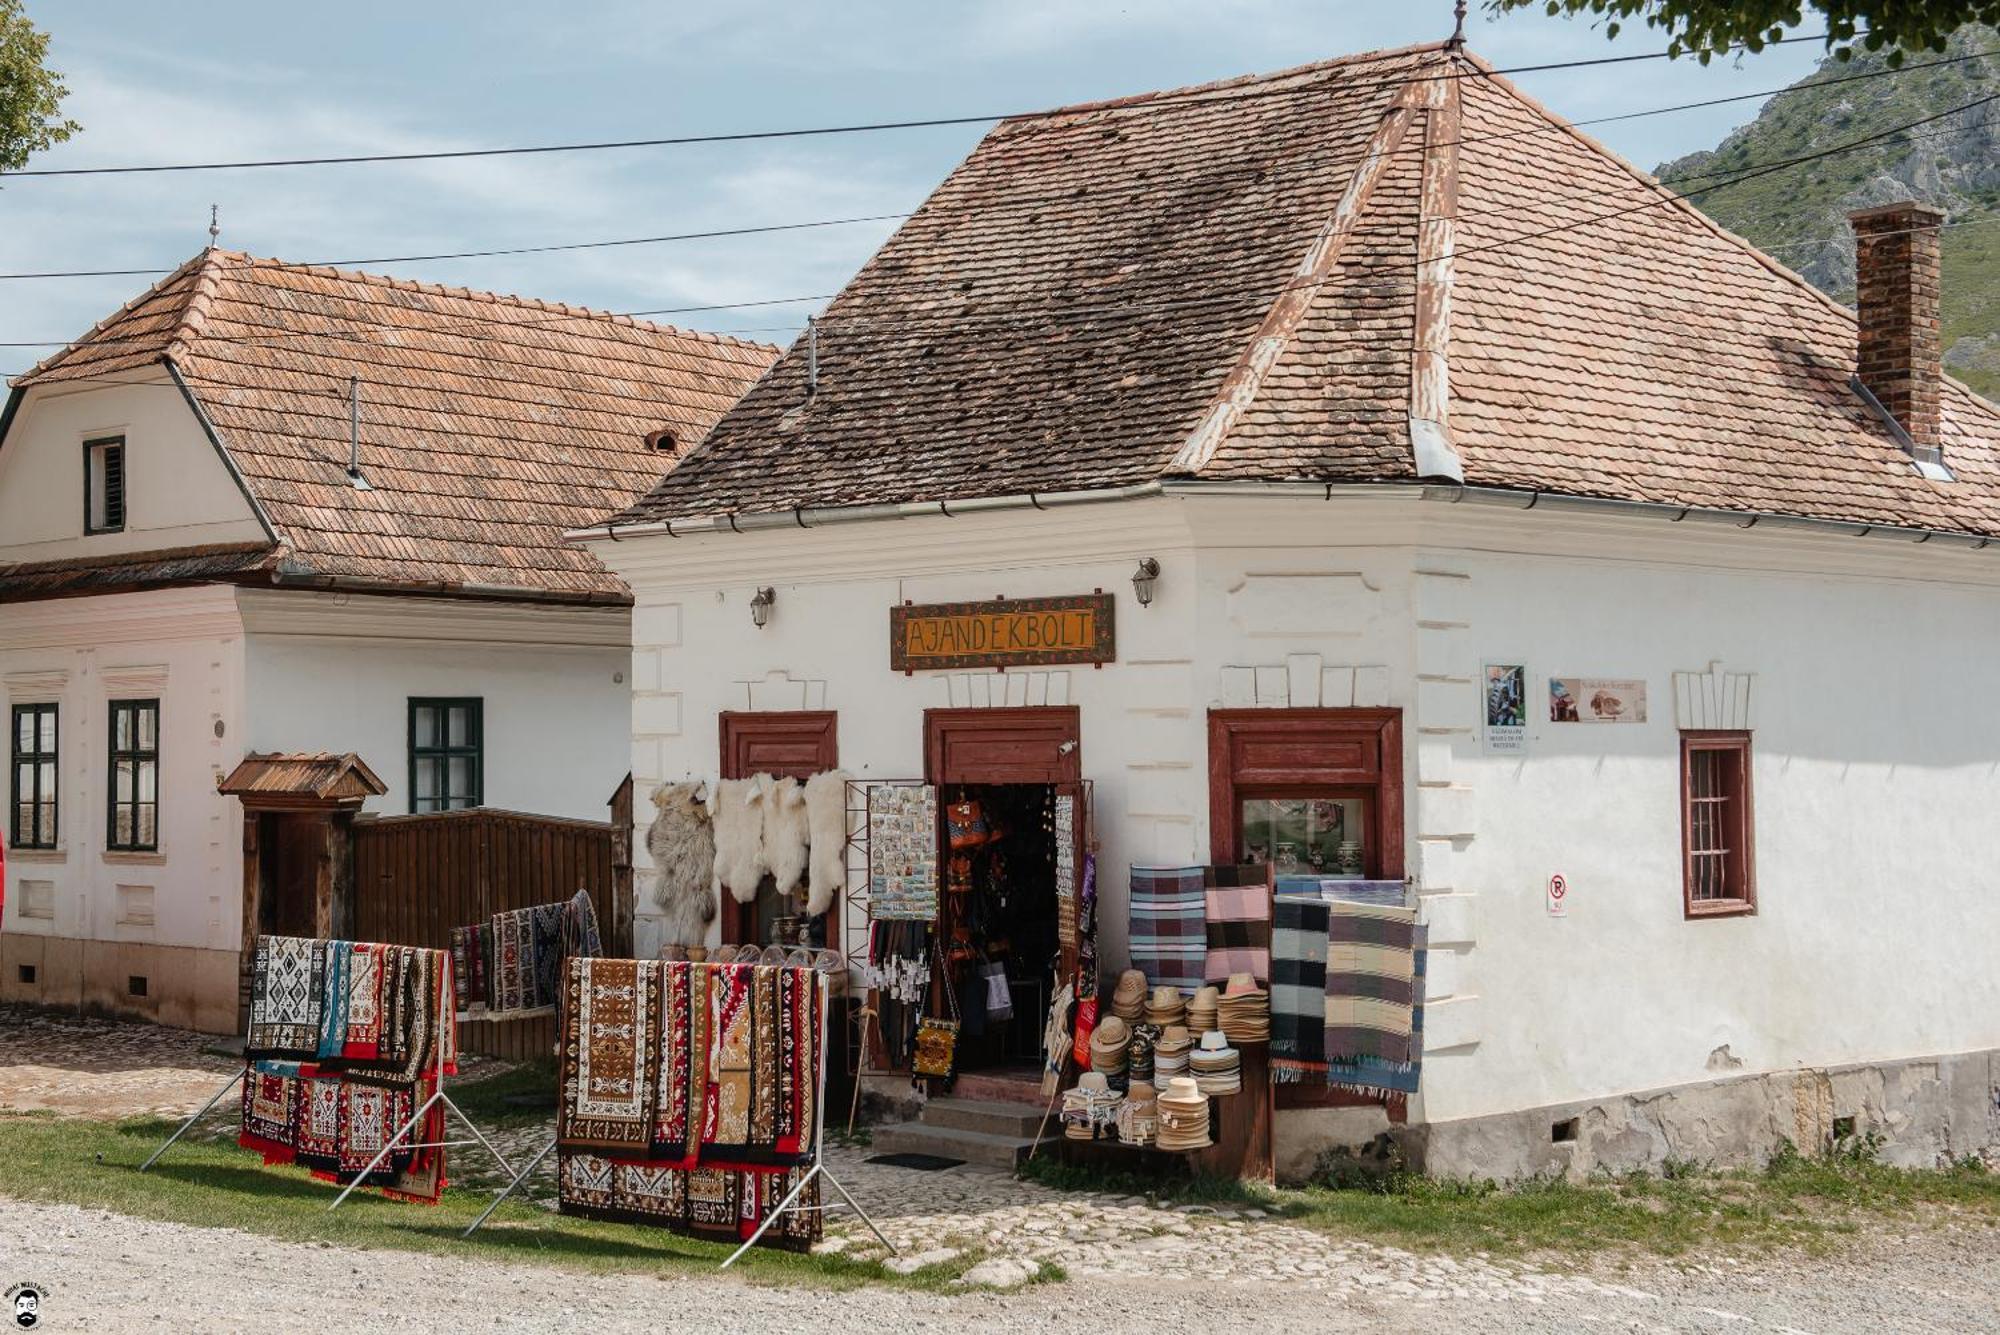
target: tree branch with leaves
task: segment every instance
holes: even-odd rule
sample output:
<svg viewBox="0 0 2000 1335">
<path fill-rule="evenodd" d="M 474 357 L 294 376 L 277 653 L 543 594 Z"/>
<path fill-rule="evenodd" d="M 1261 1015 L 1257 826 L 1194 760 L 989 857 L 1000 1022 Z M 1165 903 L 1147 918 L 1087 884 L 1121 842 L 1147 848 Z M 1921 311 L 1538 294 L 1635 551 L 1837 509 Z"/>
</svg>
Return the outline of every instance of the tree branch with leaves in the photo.
<svg viewBox="0 0 2000 1335">
<path fill-rule="evenodd" d="M 1500 14 L 1539 5 L 1551 16 L 1593 15 L 1603 21 L 1607 37 L 1616 37 L 1626 23 L 1638 21 L 1668 34 L 1670 55 L 1693 55 L 1705 64 L 1715 55 L 1739 48 L 1756 52 L 1807 22 L 1809 11 L 1824 20 L 1827 46 L 1841 61 L 1851 58 L 1857 46 L 1872 51 L 1888 48 L 1888 64 L 1898 66 L 1905 50 L 1945 51 L 1949 37 L 1967 24 L 2000 24 L 2000 0 L 1769 0 L 1488 0 L 1489 11 Z"/>
<path fill-rule="evenodd" d="M 82 127 L 61 114 L 61 103 L 68 93 L 61 74 L 46 67 L 48 35 L 38 30 L 23 11 L 21 0 L 0 0 L 0 172 L 23 168 L 31 155 L 68 139 Z"/>
</svg>

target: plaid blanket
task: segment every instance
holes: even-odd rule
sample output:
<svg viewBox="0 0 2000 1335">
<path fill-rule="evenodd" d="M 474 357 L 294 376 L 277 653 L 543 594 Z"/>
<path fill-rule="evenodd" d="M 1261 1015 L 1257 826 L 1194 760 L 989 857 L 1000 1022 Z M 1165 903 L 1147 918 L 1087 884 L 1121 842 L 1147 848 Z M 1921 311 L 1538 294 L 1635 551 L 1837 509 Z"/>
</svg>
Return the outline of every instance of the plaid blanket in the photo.
<svg viewBox="0 0 2000 1335">
<path fill-rule="evenodd" d="M 1414 997 L 1414 956 L 1417 930 L 1415 910 L 1330 900 L 1325 979 L 1325 1050 L 1329 1062 L 1368 1057 L 1401 1064 L 1410 1061 Z"/>
<path fill-rule="evenodd" d="M 1405 907 L 1408 897 L 1407 884 L 1400 880 L 1363 880 L 1314 874 L 1296 874 L 1276 877 L 1276 894 L 1307 895 L 1326 899 L 1375 904 L 1387 907 Z"/>
<path fill-rule="evenodd" d="M 1151 986 L 1172 985 L 1190 993 L 1203 985 L 1207 948 L 1205 916 L 1205 867 L 1144 867 L 1132 866 L 1129 912 L 1129 949 L 1132 965 L 1144 972 Z"/>
<path fill-rule="evenodd" d="M 1296 1083 L 1325 1076 L 1325 982 L 1330 905 L 1315 896 L 1279 896 L 1274 900 L 1270 984 L 1271 1031 L 1270 1050 L 1273 1079 L 1280 1083 Z"/>
<path fill-rule="evenodd" d="M 1329 1084 L 1385 1098 L 1394 1112 L 1406 1107 L 1407 1096 L 1417 1092 L 1420 1078 L 1424 1023 L 1424 982 L 1427 970 L 1427 928 L 1420 926 L 1415 929 L 1413 960 L 1413 990 L 1411 1036 L 1408 1061 L 1394 1062 L 1375 1057 L 1344 1058 L 1328 1063 Z"/>
<path fill-rule="evenodd" d="M 1271 882 L 1267 864 L 1212 866 L 1205 869 L 1206 957 L 1203 981 L 1221 985 L 1237 974 L 1251 974 L 1260 984 L 1270 982 L 1271 956 Z"/>
</svg>

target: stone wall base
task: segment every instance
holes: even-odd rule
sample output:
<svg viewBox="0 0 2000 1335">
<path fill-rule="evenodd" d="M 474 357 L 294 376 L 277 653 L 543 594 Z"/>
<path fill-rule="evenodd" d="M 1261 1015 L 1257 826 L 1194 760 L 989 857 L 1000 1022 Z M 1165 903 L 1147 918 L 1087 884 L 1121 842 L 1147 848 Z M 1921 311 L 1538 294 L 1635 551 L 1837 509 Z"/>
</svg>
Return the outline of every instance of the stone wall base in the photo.
<svg viewBox="0 0 2000 1335">
<path fill-rule="evenodd" d="M 148 1020 L 165 1025 L 213 1034 L 236 1034 L 240 960 L 236 952 L 129 942 L 112 942 L 10 932 L 0 936 L 0 1001 L 59 1007 Z M 143 980 L 144 995 L 134 993 L 134 980 Z"/>
</svg>

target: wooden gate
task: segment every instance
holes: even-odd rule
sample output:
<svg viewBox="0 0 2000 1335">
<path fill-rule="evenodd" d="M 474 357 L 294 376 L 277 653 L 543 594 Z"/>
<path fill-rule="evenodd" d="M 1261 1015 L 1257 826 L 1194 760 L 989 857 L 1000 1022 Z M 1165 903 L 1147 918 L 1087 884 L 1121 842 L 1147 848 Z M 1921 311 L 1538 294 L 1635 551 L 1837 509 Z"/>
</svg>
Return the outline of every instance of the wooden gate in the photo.
<svg viewBox="0 0 2000 1335">
<path fill-rule="evenodd" d="M 448 949 L 451 929 L 480 922 L 495 912 L 566 900 L 581 888 L 591 893 L 608 957 L 630 957 L 632 950 L 632 887 L 630 849 L 631 782 L 629 777 L 612 802 L 612 822 L 596 822 L 486 809 L 357 819 L 352 826 L 352 939 Z M 475 1021 L 460 1026 L 459 1035 L 463 1050 L 514 1059 L 549 1056 L 555 1044 L 552 1018 L 538 1017 L 500 1022 Z"/>
</svg>

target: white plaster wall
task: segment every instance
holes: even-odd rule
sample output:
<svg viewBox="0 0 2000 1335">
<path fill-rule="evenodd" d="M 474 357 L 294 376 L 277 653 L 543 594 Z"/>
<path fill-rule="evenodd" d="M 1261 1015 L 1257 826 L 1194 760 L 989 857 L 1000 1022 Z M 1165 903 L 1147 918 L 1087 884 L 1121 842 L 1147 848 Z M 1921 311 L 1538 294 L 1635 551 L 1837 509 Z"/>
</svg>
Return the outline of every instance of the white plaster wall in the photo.
<svg viewBox="0 0 2000 1335">
<path fill-rule="evenodd" d="M 842 764 L 865 777 L 917 778 L 922 770 L 922 709 L 949 704 L 1072 703 L 1081 707 L 1083 774 L 1096 783 L 1104 962 L 1114 968 L 1124 953 L 1124 869 L 1132 862 L 1204 861 L 1208 850 L 1205 712 L 1212 706 L 1382 704 L 1404 709 L 1407 854 L 1433 940 L 1424 1090 L 1414 1114 L 1437 1121 L 1741 1074 L 2000 1046 L 2000 974 L 1990 964 L 2000 913 L 1989 847 L 2000 826 L 1999 567 L 1992 554 L 1862 538 L 1440 505 L 1375 495 L 1342 500 L 1203 498 L 743 534 L 641 538 L 592 545 L 635 589 L 631 763 L 644 799 L 658 780 L 715 772 L 718 710 L 813 707 L 839 711 Z M 1713 662 L 1752 675 L 1759 914 L 1690 923 L 1682 917 L 1674 672 L 1704 672 Z M 887 666 L 887 610 L 891 603 L 1090 591 L 1118 593 L 1119 662 L 1103 669 L 897 676 Z M 1551 674 L 1645 678 L 1650 718 L 1645 726 L 1533 725 L 1524 757 L 1481 753 L 1475 681 L 1483 661 L 1525 662 L 1534 702 Z M 1142 554 L 1165 566 L 1154 607 L 1138 609 L 1128 579 Z M 1546 916 L 1544 885 L 1559 870 L 1573 886 L 1569 918 Z M 763 583 L 779 591 L 770 626 L 753 629 L 747 599 Z M 654 949 L 642 890 L 639 949 Z"/>
<path fill-rule="evenodd" d="M 1479 994 L 1479 1042 L 1432 1054 L 1426 1073 L 1425 1115 L 1438 1120 L 1753 1072 L 2000 1047 L 2000 977 L 1992 947 L 2000 937 L 2000 881 L 1990 850 L 2000 827 L 1999 595 L 1992 587 L 1846 576 L 1707 570 L 1659 563 L 1461 553 L 1472 609 L 1457 666 L 1470 675 L 1483 660 L 1526 663 L 1534 705 L 1525 756 L 1482 756 L 1474 732 L 1454 737 L 1445 767 L 1478 799 L 1474 837 L 1457 841 L 1452 879 L 1479 899 L 1477 947 L 1445 954 L 1445 989 Z M 1681 904 L 1679 756 L 1672 675 L 1714 663 L 1751 675 L 1757 915 L 1687 922 Z M 1645 677 L 1651 698 L 1645 725 L 1548 724 L 1548 676 Z M 1567 918 L 1546 914 L 1545 883 L 1560 871 L 1571 885 Z M 1941 578 L 1982 558 L 1939 550 L 1933 561 Z"/>
<path fill-rule="evenodd" d="M 53 700 L 60 704 L 60 848 L 54 852 L 9 850 L 4 932 L 231 950 L 240 949 L 241 817 L 236 801 L 216 795 L 215 782 L 243 754 L 243 641 L 231 589 L 198 588 L 59 600 L 0 608 L 0 684 L 10 721 L 13 703 Z M 154 697 L 161 701 L 160 849 L 156 855 L 106 852 L 108 700 Z M 153 923 L 120 922 L 120 886 L 151 891 Z M 52 918 L 29 917 L 24 882 L 52 882 Z M 146 897 L 126 895 L 128 906 Z"/>
<path fill-rule="evenodd" d="M 604 821 L 611 796 L 625 776 L 629 744 L 627 613 L 622 609 L 499 608 L 470 602 L 264 592 L 247 595 L 249 692 L 247 750 L 356 752 L 389 789 L 365 809 L 388 814 L 409 812 L 408 701 L 413 696 L 477 697 L 483 700 L 485 805 L 533 813 Z M 579 618 L 597 623 L 566 632 Z"/>
<path fill-rule="evenodd" d="M 145 373 L 148 383 L 76 386 L 39 386 L 27 392 L 0 448 L 0 562 L 31 562 L 117 554 L 205 544 L 262 541 L 267 537 L 250 506 L 176 386 L 155 368 Z M 118 435 L 126 439 L 126 525 L 121 532 L 83 536 L 84 440 Z"/>
</svg>

